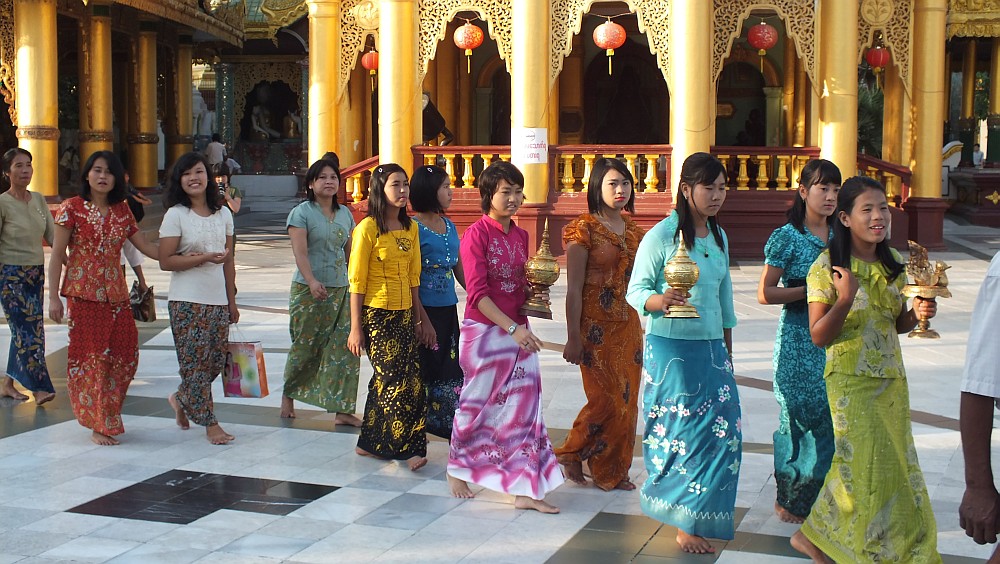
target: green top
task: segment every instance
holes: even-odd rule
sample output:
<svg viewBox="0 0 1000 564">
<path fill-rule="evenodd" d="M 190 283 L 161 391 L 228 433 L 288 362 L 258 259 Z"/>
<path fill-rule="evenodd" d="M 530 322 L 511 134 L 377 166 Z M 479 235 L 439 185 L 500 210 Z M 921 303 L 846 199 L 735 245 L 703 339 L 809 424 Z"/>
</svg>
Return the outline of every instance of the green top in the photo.
<svg viewBox="0 0 1000 564">
<path fill-rule="evenodd" d="M 879 378 L 906 378 L 895 323 L 906 301 L 901 292 L 906 282 L 906 273 L 901 273 L 894 281 L 887 280 L 888 272 L 880 262 L 866 262 L 851 256 L 850 269 L 858 281 L 859 289 L 840 333 L 827 348 L 826 374 L 837 373 Z M 834 287 L 829 249 L 825 250 L 811 266 L 807 279 L 808 301 L 834 305 L 837 300 L 837 293 Z M 893 255 L 898 262 L 904 262 L 898 253 L 893 249 Z"/>
<path fill-rule="evenodd" d="M 53 239 L 54 229 L 53 218 L 43 196 L 36 192 L 28 192 L 32 195 L 30 202 L 26 203 L 11 196 L 8 191 L 0 195 L 0 264 L 5 264 L 27 266 L 44 264 L 44 252 L 41 242 L 42 238 L 51 245 Z"/>
</svg>

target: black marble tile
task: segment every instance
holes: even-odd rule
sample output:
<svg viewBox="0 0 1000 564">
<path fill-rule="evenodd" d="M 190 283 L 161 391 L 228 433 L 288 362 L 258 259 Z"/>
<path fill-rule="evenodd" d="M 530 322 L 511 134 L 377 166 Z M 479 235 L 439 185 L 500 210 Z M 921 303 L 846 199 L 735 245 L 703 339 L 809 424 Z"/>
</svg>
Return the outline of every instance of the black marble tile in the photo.
<svg viewBox="0 0 1000 564">
<path fill-rule="evenodd" d="M 220 476 L 216 474 L 188 471 L 184 470 L 171 470 L 143 481 L 142 483 L 157 485 L 164 485 L 189 489 L 193 489 L 204 485 L 217 479 Z"/>
<path fill-rule="evenodd" d="M 236 476 L 220 475 L 216 475 L 215 479 L 211 480 L 197 489 L 225 492 L 233 492 L 253 494 L 266 495 L 269 489 L 281 483 L 281 480 L 274 480 Z"/>
<path fill-rule="evenodd" d="M 201 507 L 172 503 L 158 503 L 130 515 L 126 518 L 132 519 L 167 523 L 182 524 L 188 524 L 196 520 L 215 512 L 219 508 Z"/>
<path fill-rule="evenodd" d="M 312 502 L 314 500 L 297 498 L 275 496 L 271 495 L 263 496 L 244 495 L 241 499 L 226 509 L 276 515 L 287 515 L 299 509 Z"/>
<path fill-rule="evenodd" d="M 268 489 L 266 493 L 270 496 L 279 496 L 311 500 L 316 500 L 338 489 L 336 486 L 332 486 L 285 481 L 277 484 Z"/>
<path fill-rule="evenodd" d="M 148 508 L 158 502 L 138 499 L 132 500 L 114 498 L 110 496 L 104 496 L 70 509 L 67 511 L 74 513 L 123 518 L 128 517 L 133 514 Z"/>
<path fill-rule="evenodd" d="M 197 489 L 188 491 L 171 499 L 169 502 L 171 503 L 215 510 L 227 508 L 242 499 L 240 492 L 231 492 L 208 490 L 204 488 Z"/>
<path fill-rule="evenodd" d="M 191 490 L 189 487 L 181 486 L 174 486 L 143 483 L 138 483 L 104 496 L 105 498 L 126 501 L 132 501 L 130 500 L 157 502 L 167 501 Z"/>
</svg>

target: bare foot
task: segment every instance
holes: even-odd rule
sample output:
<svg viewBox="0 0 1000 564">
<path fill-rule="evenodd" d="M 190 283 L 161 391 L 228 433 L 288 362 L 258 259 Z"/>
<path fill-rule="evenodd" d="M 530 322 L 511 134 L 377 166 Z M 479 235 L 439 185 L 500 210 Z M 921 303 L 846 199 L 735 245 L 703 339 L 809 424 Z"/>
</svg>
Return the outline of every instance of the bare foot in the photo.
<svg viewBox="0 0 1000 564">
<path fill-rule="evenodd" d="M 703 537 L 689 534 L 682 530 L 678 529 L 676 540 L 682 551 L 695 554 L 708 554 L 715 553 L 716 549 Z"/>
<path fill-rule="evenodd" d="M 614 489 L 616 489 L 628 491 L 632 491 L 636 489 L 636 485 L 627 478 L 625 478 L 616 485 Z"/>
<path fill-rule="evenodd" d="M 465 481 L 448 475 L 447 478 L 453 497 L 464 499 L 469 499 L 474 498 L 474 495 Z"/>
<path fill-rule="evenodd" d="M 588 485 L 583 473 L 583 466 L 581 460 L 573 460 L 562 456 L 559 462 L 563 465 L 565 478 L 578 485 Z"/>
<path fill-rule="evenodd" d="M 188 420 L 176 398 L 176 392 L 167 397 L 170 405 L 175 412 L 175 418 L 177 426 L 184 430 L 190 429 L 190 425 Z"/>
<path fill-rule="evenodd" d="M 776 514 L 780 521 L 787 523 L 799 524 L 803 523 L 805 519 L 795 515 L 776 502 L 775 502 L 774 506 Z"/>
<path fill-rule="evenodd" d="M 36 405 L 40 406 L 54 399 L 56 394 L 53 392 L 34 392 L 34 398 Z"/>
<path fill-rule="evenodd" d="M 426 457 L 418 456 L 414 456 L 407 460 L 407 464 L 410 470 L 410 471 L 414 472 L 425 466 L 428 462 Z"/>
<path fill-rule="evenodd" d="M 548 514 L 556 514 L 560 512 L 560 509 L 542 500 L 536 500 L 526 496 L 519 496 L 521 495 L 515 497 L 514 505 L 515 509 L 533 510 Z"/>
<path fill-rule="evenodd" d="M 94 430 L 92 433 L 91 439 L 95 444 L 103 446 L 113 446 L 118 445 L 121 443 L 111 436 L 105 435 Z"/>
<path fill-rule="evenodd" d="M 24 401 L 28 399 L 28 396 L 18 391 L 13 384 L 13 379 L 8 376 L 4 376 L 0 385 L 0 397 L 9 397 L 19 401 Z"/>
<path fill-rule="evenodd" d="M 343 413 L 337 413 L 335 417 L 335 425 L 346 425 L 356 427 L 361 427 L 363 423 L 362 420 L 353 414 Z"/>
<path fill-rule="evenodd" d="M 369 452 L 365 450 L 360 447 L 356 447 L 355 452 L 359 455 L 364 457 L 368 457 L 380 460 L 385 460 L 385 458 L 376 455 Z"/>
<path fill-rule="evenodd" d="M 235 439 L 235 437 L 225 432 L 218 424 L 207 426 L 206 429 L 207 437 L 210 443 L 214 445 L 223 445 L 227 444 Z"/>
<path fill-rule="evenodd" d="M 832 561 L 819 549 L 799 530 L 794 533 L 790 540 L 790 545 L 796 550 L 811 558 L 815 564 L 832 564 Z"/>
<path fill-rule="evenodd" d="M 296 416 L 294 409 L 294 401 L 292 398 L 282 395 L 281 405 L 280 418 L 295 418 Z"/>
</svg>

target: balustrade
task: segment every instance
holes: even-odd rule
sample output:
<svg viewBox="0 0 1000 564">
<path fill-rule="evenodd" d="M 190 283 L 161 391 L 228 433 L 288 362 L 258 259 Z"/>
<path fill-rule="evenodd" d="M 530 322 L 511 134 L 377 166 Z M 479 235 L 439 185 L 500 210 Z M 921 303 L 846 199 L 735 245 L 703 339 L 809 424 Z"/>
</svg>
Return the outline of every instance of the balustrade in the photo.
<svg viewBox="0 0 1000 564">
<path fill-rule="evenodd" d="M 452 188 L 474 188 L 475 180 L 482 171 L 493 162 L 497 160 L 510 162 L 510 146 L 452 146 L 413 146 L 414 166 L 429 165 L 441 166 L 448 174 Z"/>
<path fill-rule="evenodd" d="M 726 167 L 729 187 L 739 191 L 756 190 L 768 190 L 772 188 L 778 191 L 794 189 L 803 167 L 808 160 L 819 157 L 819 147 L 755 147 L 733 146 L 715 146 L 710 150 Z"/>
<path fill-rule="evenodd" d="M 912 174 L 911 170 L 907 167 L 886 161 L 864 154 L 858 154 L 858 173 L 880 181 L 886 189 L 888 201 L 898 207 L 909 198 L 909 190 Z"/>
<path fill-rule="evenodd" d="M 599 158 L 616 158 L 623 160 L 635 180 L 635 189 L 645 193 L 661 192 L 666 189 L 670 173 L 670 160 L 672 148 L 668 145 L 559 145 L 550 147 L 550 162 L 553 166 L 552 183 L 551 189 L 555 191 L 568 192 L 586 191 L 594 163 Z"/>
</svg>

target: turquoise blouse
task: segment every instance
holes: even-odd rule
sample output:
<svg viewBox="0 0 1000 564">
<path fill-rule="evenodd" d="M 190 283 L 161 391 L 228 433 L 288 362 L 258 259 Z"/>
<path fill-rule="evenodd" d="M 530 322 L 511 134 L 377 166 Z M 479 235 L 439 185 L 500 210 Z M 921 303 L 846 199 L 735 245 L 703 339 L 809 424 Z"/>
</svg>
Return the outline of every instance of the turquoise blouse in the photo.
<svg viewBox="0 0 1000 564">
<path fill-rule="evenodd" d="M 326 287 L 348 287 L 347 259 L 344 249 L 356 224 L 349 209 L 343 205 L 339 206 L 332 219 L 327 219 L 318 204 L 306 200 L 293 208 L 287 218 L 286 227 L 295 227 L 305 229 L 307 237 L 307 255 L 314 277 Z M 293 276 L 293 281 L 302 284 L 308 284 L 297 268 Z"/>
<path fill-rule="evenodd" d="M 689 257 L 699 266 L 700 277 L 690 292 L 689 303 L 697 308 L 700 318 L 665 318 L 661 312 L 651 313 L 645 310 L 645 303 L 652 295 L 662 294 L 667 286 L 664 279 L 663 268 L 666 262 L 675 255 L 677 245 L 674 241 L 674 235 L 677 225 L 677 213 L 673 212 L 670 216 L 655 225 L 640 242 L 625 300 L 642 315 L 650 317 L 645 333 L 673 339 L 692 340 L 713 340 L 723 338 L 723 330 L 735 327 L 737 323 L 734 307 L 728 253 L 717 245 L 711 232 L 707 237 L 696 239 L 693 248 L 688 250 Z M 728 249 L 728 240 L 723 230 L 722 235 L 724 246 Z"/>
</svg>

